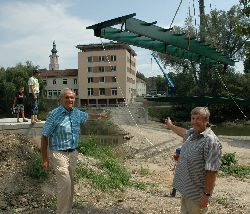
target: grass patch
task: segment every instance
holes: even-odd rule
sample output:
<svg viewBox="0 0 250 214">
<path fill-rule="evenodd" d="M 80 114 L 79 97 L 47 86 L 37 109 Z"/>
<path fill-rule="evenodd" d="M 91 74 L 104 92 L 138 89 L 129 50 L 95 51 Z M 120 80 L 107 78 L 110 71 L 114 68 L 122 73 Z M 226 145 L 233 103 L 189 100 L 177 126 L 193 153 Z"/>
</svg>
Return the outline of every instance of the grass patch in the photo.
<svg viewBox="0 0 250 214">
<path fill-rule="evenodd" d="M 90 156 L 95 158 L 101 160 L 101 159 L 110 158 L 114 159 L 115 157 L 114 153 L 111 148 L 111 147 L 106 146 L 102 146 L 97 144 L 95 139 L 93 138 L 87 138 L 89 139 L 85 139 L 81 141 L 80 141 L 77 149 L 79 153 L 81 153 L 86 156 Z"/>
<path fill-rule="evenodd" d="M 48 179 L 50 171 L 49 173 L 46 173 L 43 169 L 41 165 L 41 155 L 39 151 L 40 150 L 35 150 L 28 162 L 26 171 L 26 175 L 34 179 L 36 179 L 42 182 L 43 181 L 47 179 Z"/>
<path fill-rule="evenodd" d="M 90 156 L 93 157 L 99 161 L 97 166 L 99 170 L 94 170 L 82 164 L 79 164 L 76 170 L 75 177 L 76 182 L 83 178 L 88 179 L 93 187 L 101 190 L 102 191 L 108 191 L 116 189 L 123 190 L 127 187 L 131 186 L 140 188 L 144 188 L 143 184 L 139 183 L 135 184 L 136 183 L 130 181 L 131 176 L 123 165 L 121 159 L 118 158 L 113 150 L 109 147 L 96 144 L 95 140 L 90 138 L 90 139 L 79 142 L 78 151 L 86 156 Z"/>
<path fill-rule="evenodd" d="M 223 155 L 222 156 L 221 160 L 220 175 L 225 176 L 232 176 L 243 179 L 249 177 L 250 173 L 250 166 L 239 165 L 238 162 L 238 161 L 235 156 L 235 153 L 226 153 Z"/>
<path fill-rule="evenodd" d="M 149 175 L 149 169 L 145 168 L 141 166 L 140 169 L 139 174 L 143 176 Z"/>
<path fill-rule="evenodd" d="M 135 188 L 141 190 L 146 190 L 146 184 L 142 182 L 141 182 L 134 181 L 130 182 L 130 185 Z"/>
<path fill-rule="evenodd" d="M 229 204 L 229 199 L 225 197 L 217 197 L 213 200 L 215 200 L 215 202 L 221 205 L 226 206 Z"/>
</svg>

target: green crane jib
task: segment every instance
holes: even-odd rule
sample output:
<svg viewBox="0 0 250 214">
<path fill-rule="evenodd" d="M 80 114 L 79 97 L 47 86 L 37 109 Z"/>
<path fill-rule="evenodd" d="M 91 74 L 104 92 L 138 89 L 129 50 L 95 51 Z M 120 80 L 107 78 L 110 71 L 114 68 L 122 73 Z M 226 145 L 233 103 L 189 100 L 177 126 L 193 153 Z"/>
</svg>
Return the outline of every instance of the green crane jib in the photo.
<svg viewBox="0 0 250 214">
<path fill-rule="evenodd" d="M 190 37 L 185 34 L 177 34 L 170 31 L 173 29 L 166 29 L 156 26 L 156 22 L 149 23 L 133 18 L 136 14 L 134 13 L 132 14 L 116 18 L 106 21 L 87 27 L 87 29 L 93 29 L 95 36 L 136 46 L 158 52 L 181 58 L 188 59 L 199 63 L 212 64 L 221 64 L 234 66 L 236 61 L 224 55 L 223 53 L 216 51 L 216 49 L 211 47 L 207 44 Z M 121 25 L 121 28 L 115 28 L 111 26 Z"/>
</svg>

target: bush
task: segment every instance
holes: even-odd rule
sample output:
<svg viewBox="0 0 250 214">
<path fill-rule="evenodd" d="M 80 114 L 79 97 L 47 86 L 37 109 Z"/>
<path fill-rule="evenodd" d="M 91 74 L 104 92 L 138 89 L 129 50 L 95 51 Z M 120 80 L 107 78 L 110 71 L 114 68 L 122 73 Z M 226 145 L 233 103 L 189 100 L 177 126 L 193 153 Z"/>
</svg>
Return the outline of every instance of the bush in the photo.
<svg viewBox="0 0 250 214">
<path fill-rule="evenodd" d="M 41 165 L 41 155 L 39 151 L 37 150 L 36 149 L 30 160 L 27 166 L 26 175 L 27 175 L 32 178 L 42 181 L 48 178 L 48 173 L 46 173 L 43 169 Z"/>
<path fill-rule="evenodd" d="M 236 160 L 235 153 L 224 153 L 226 154 L 222 155 L 221 160 L 221 167 L 230 166 L 236 164 L 237 164 L 238 161 Z"/>
<path fill-rule="evenodd" d="M 228 175 L 240 178 L 242 179 L 248 177 L 246 176 L 250 175 L 250 165 L 248 166 L 243 166 L 238 164 L 238 161 L 235 156 L 235 153 L 226 153 L 222 156 L 221 161 L 221 165 L 220 169 L 221 171 L 221 175 L 227 176 Z"/>
</svg>

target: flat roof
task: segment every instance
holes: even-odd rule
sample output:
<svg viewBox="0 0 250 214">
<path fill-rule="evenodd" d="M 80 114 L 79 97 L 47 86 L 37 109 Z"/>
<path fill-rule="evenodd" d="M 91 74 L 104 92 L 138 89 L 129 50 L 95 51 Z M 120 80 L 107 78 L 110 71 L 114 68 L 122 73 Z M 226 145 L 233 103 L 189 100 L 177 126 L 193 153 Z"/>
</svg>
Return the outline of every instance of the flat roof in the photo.
<svg viewBox="0 0 250 214">
<path fill-rule="evenodd" d="M 126 49 L 130 52 L 135 56 L 137 56 L 137 55 L 133 49 L 127 44 L 123 43 L 119 43 L 109 42 L 111 43 L 90 44 L 82 45 L 78 45 L 75 47 L 84 52 L 99 50 L 104 50 L 105 47 L 105 50 L 113 50 Z"/>
</svg>

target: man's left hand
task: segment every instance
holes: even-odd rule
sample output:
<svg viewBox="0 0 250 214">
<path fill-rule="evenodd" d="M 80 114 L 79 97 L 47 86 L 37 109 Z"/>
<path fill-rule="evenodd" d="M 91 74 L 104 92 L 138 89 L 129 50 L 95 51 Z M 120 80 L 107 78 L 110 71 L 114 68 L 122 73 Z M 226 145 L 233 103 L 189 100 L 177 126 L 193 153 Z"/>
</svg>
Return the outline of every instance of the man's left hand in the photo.
<svg viewBox="0 0 250 214">
<path fill-rule="evenodd" d="M 208 205 L 209 201 L 209 197 L 203 194 L 202 193 L 200 200 L 199 199 L 199 204 L 200 208 L 206 208 Z"/>
</svg>

